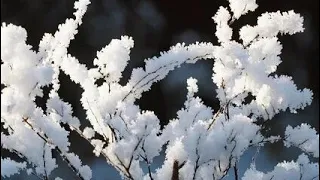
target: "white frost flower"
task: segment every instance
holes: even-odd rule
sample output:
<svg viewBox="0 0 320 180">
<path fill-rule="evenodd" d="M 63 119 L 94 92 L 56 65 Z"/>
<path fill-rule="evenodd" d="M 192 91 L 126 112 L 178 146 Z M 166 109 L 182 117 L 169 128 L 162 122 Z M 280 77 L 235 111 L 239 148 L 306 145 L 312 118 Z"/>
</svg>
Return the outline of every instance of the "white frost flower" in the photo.
<svg viewBox="0 0 320 180">
<path fill-rule="evenodd" d="M 86 127 L 83 132 L 83 135 L 86 137 L 84 138 L 91 139 L 93 136 L 94 138 L 95 132 L 92 128 Z"/>
<path fill-rule="evenodd" d="M 259 6 L 256 4 L 256 0 L 228 0 L 230 4 L 229 5 L 233 13 L 233 17 L 237 19 L 239 19 L 240 16 L 245 14 L 249 11 L 253 11 Z"/>
<path fill-rule="evenodd" d="M 194 94 L 192 93 L 196 93 L 198 92 L 197 79 L 195 79 L 191 77 L 189 79 L 188 77 L 187 83 L 188 87 L 187 85 L 188 92 Z"/>
</svg>

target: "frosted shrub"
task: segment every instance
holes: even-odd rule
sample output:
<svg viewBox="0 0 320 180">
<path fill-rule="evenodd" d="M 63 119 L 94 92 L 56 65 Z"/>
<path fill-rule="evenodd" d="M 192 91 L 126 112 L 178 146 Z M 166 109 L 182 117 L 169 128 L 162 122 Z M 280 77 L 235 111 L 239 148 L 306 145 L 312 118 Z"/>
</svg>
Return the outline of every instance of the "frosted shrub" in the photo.
<svg viewBox="0 0 320 180">
<path fill-rule="evenodd" d="M 288 109 L 293 113 L 311 104 L 312 92 L 308 89 L 299 90 L 289 76 L 274 74 L 281 61 L 280 57 L 282 46 L 276 35 L 294 34 L 303 31 L 303 18 L 293 11 L 265 13 L 258 17 L 257 25 L 253 26 L 246 25 L 240 29 L 240 42 L 231 39 L 233 31 L 229 25 L 242 15 L 254 10 L 258 7 L 255 0 L 229 0 L 230 8 L 220 7 L 213 19 L 216 25 L 216 35 L 220 44 L 215 46 L 210 43 L 197 43 L 189 45 L 177 44 L 159 56 L 145 60 L 145 67 L 134 69 L 126 85 L 120 85 L 119 81 L 130 58 L 130 51 L 134 44 L 133 38 L 126 36 L 113 40 L 97 53 L 97 57 L 93 61 L 95 68 L 89 69 L 68 53 L 67 48 L 74 37 L 90 2 L 86 0 L 79 0 L 74 6 L 76 10 L 74 19 L 68 19 L 58 27 L 56 34 L 44 34 L 37 52 L 31 50 L 31 46 L 26 44 L 27 32 L 22 27 L 3 23 L 1 29 L 1 84 L 5 86 L 1 91 L 1 122 L 6 131 L 1 133 L 1 147 L 19 156 L 21 161 L 17 162 L 7 157 L 1 157 L 1 177 L 8 177 L 23 170 L 41 179 L 62 178 L 49 176 L 58 166 L 56 160 L 52 155 L 53 151 L 57 152 L 78 178 L 87 180 L 92 178 L 92 172 L 89 166 L 83 164 L 78 156 L 70 151 L 69 131 L 63 127 L 68 126 L 91 144 L 94 148 L 93 153 L 97 156 L 101 156 L 120 173 L 123 179 L 139 180 L 194 179 L 223 179 L 232 168 L 238 180 L 237 167 L 240 158 L 248 148 L 262 146 L 267 143 L 282 141 L 286 147 L 295 146 L 301 149 L 304 153 L 297 157 L 297 161 L 278 163 L 271 172 L 262 172 L 256 169 L 253 162 L 242 178 L 246 180 L 285 179 L 319 179 L 318 163 L 311 163 L 307 156 L 319 157 L 319 136 L 313 128 L 306 124 L 295 127 L 288 126 L 283 137 L 279 136 L 266 137 L 260 132 L 266 128 L 264 122 L 269 121 L 277 114 Z M 164 78 L 170 71 L 184 63 L 193 63 L 201 59 L 214 60 L 212 79 L 216 86 L 217 97 L 220 102 L 220 109 L 215 112 L 195 95 L 198 91 L 197 80 L 191 77 L 187 81 L 187 95 L 183 108 L 177 112 L 177 117 L 173 119 L 161 130 L 159 120 L 153 112 L 148 110 L 141 110 L 135 101 L 156 82 Z M 72 115 L 72 106 L 59 97 L 59 71 L 63 71 L 71 80 L 80 85 L 83 90 L 81 101 L 91 127 L 80 127 L 80 121 Z M 42 87 L 52 85 L 45 111 L 36 105 L 35 98 L 43 95 Z M 155 172 L 151 172 L 150 165 L 165 147 L 165 162 Z M 141 166 L 143 162 L 148 166 L 148 172 L 144 173 Z M 104 83 L 98 87 L 95 82 L 99 79 L 105 79 Z M 246 96 L 254 97 L 251 102 L 245 103 Z M 100 134 L 102 139 L 96 138 L 95 134 Z"/>
</svg>

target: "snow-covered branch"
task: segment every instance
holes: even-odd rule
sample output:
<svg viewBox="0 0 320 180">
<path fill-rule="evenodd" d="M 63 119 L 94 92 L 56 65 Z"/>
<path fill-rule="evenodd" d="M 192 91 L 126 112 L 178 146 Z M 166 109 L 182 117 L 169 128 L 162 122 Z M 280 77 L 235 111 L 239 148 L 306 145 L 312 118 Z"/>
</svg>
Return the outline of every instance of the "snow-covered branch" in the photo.
<svg viewBox="0 0 320 180">
<path fill-rule="evenodd" d="M 1 158 L 2 177 L 9 177 L 24 170 L 42 179 L 50 179 L 53 171 L 58 167 L 51 151 L 56 151 L 79 179 L 92 179 L 92 170 L 82 163 L 79 156 L 69 151 L 71 143 L 66 126 L 90 143 L 96 156 L 101 156 L 120 173 L 123 179 L 141 180 L 181 179 L 185 180 L 212 179 L 224 179 L 233 168 L 236 179 L 239 179 L 238 169 L 239 161 L 246 150 L 253 146 L 261 147 L 265 144 L 283 140 L 286 147 L 295 146 L 317 159 L 319 155 L 319 134 L 306 123 L 294 128 L 288 126 L 282 139 L 278 136 L 265 137 L 262 132 L 265 123 L 269 121 L 277 114 L 288 109 L 293 113 L 311 104 L 313 92 L 306 88 L 299 90 L 290 76 L 275 74 L 278 66 L 281 62 L 280 56 L 282 47 L 277 34 L 294 34 L 303 31 L 303 18 L 293 11 L 265 13 L 258 17 L 257 26 L 246 25 L 239 30 L 241 43 L 232 39 L 233 30 L 230 25 L 241 16 L 257 8 L 256 0 L 229 0 L 229 11 L 227 7 L 220 7 L 213 18 L 219 44 L 198 42 L 188 45 L 178 43 L 159 55 L 145 60 L 145 66 L 133 69 L 128 82 L 123 86 L 119 82 L 130 58 L 130 52 L 134 45 L 133 37 L 123 36 L 119 39 L 114 39 L 97 53 L 97 57 L 93 61 L 94 68 L 88 68 L 67 52 L 70 42 L 75 36 L 90 2 L 89 0 L 80 0 L 75 3 L 75 19 L 68 19 L 58 27 L 58 31 L 53 34 L 46 33 L 41 40 L 38 51 L 33 51 L 26 42 L 27 32 L 23 27 L 3 23 L 1 27 L 1 84 L 5 86 L 1 91 L 1 122 L 5 131 L 1 133 L 1 147 L 23 158 L 24 162 L 17 162 L 7 158 Z M 193 63 L 204 59 L 214 61 L 212 80 L 216 85 L 217 98 L 220 102 L 220 108 L 216 111 L 204 104 L 201 98 L 196 96 L 199 89 L 196 78 L 188 78 L 186 100 L 183 107 L 177 113 L 177 117 L 173 119 L 161 130 L 159 118 L 151 110 L 141 110 L 136 101 L 157 82 L 165 78 L 171 71 L 185 63 Z M 286 176 L 298 179 L 319 179 L 318 164 L 310 162 L 306 154 L 301 154 L 296 162 L 285 162 L 277 164 L 272 172 L 264 173 L 255 169 L 254 164 L 246 172 L 242 179 L 281 179 Z M 79 119 L 73 115 L 73 109 L 71 105 L 60 98 L 58 92 L 60 87 L 59 76 L 60 69 L 84 90 L 80 100 L 90 126 L 82 127 Z M 43 96 L 43 87 L 53 85 L 47 100 L 45 111 L 36 105 L 35 98 Z M 151 166 L 153 160 L 166 147 L 166 158 L 162 166 L 152 173 Z M 141 162 L 146 163 L 149 172 L 142 171 Z M 101 86 L 96 84 L 97 80 L 104 80 Z M 251 97 L 252 101 L 245 103 L 245 98 Z M 29 164 L 35 169 L 26 169 Z"/>
<path fill-rule="evenodd" d="M 310 125 L 306 124 L 301 124 L 301 125 L 294 128 L 290 126 L 287 127 L 285 133 L 285 140 L 284 142 L 286 147 L 295 146 L 301 149 L 305 152 L 310 153 L 315 157 L 318 158 L 319 156 L 319 135 L 314 128 L 311 128 Z"/>
<path fill-rule="evenodd" d="M 253 165 L 247 170 L 242 178 L 244 180 L 249 180 L 253 179 L 260 180 L 283 179 L 302 180 L 314 180 L 319 179 L 319 165 L 316 163 L 311 163 L 307 156 L 305 154 L 301 154 L 298 158 L 296 162 L 292 161 L 291 162 L 287 162 L 285 161 L 276 165 L 273 171 L 265 173 L 264 173 L 260 171 L 256 170 L 255 166 Z"/>
</svg>

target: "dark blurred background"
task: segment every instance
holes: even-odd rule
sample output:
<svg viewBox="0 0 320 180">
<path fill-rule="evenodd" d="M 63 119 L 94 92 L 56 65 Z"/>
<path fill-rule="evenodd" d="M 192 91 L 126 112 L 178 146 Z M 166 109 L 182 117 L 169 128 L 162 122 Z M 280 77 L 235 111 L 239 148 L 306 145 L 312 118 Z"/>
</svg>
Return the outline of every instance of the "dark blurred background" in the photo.
<svg viewBox="0 0 320 180">
<path fill-rule="evenodd" d="M 193 43 L 197 41 L 211 42 L 217 45 L 217 40 L 215 36 L 215 24 L 211 18 L 220 6 L 228 6 L 227 0 L 132 0 L 92 0 L 84 17 L 78 33 L 69 48 L 69 52 L 89 67 L 93 67 L 92 61 L 96 56 L 96 52 L 108 44 L 114 38 L 118 38 L 122 35 L 128 35 L 133 37 L 135 45 L 131 52 L 131 60 L 125 71 L 121 80 L 122 85 L 126 83 L 133 68 L 144 65 L 144 59 L 158 55 L 160 51 L 165 51 L 178 42 Z M 238 29 L 246 24 L 255 25 L 257 17 L 263 12 L 286 11 L 293 10 L 304 17 L 304 32 L 291 36 L 280 36 L 280 40 L 283 44 L 282 57 L 283 62 L 278 67 L 278 74 L 291 75 L 299 88 L 309 87 L 314 93 L 314 99 L 312 105 L 296 114 L 282 113 L 276 116 L 270 124 L 271 129 L 270 134 L 281 134 L 288 124 L 295 126 L 303 122 L 309 123 L 319 131 L 319 0 L 256 0 L 259 6 L 255 12 L 250 12 L 231 25 L 234 29 L 233 38 L 238 38 Z M 143 94 L 142 98 L 137 101 L 141 108 L 155 111 L 163 125 L 176 116 L 176 112 L 182 107 L 186 96 L 186 79 L 191 76 L 198 79 L 199 91 L 198 95 L 203 99 L 206 104 L 217 110 L 219 103 L 215 97 L 215 86 L 211 80 L 213 60 L 208 60 L 189 65 L 184 65 L 180 68 L 172 72 L 162 81 L 153 85 L 151 90 Z M 38 45 L 44 33 L 54 33 L 57 29 L 58 25 L 64 22 L 66 18 L 71 18 L 74 11 L 73 6 L 74 1 L 68 0 L 1 0 L 1 22 L 11 23 L 22 26 L 28 31 L 28 44 L 32 45 L 34 50 L 38 50 Z M 72 144 L 71 149 L 82 157 L 84 162 L 93 168 L 94 179 L 119 179 L 119 175 L 100 158 L 93 157 L 91 146 L 74 134 L 71 134 Z M 79 86 L 70 81 L 67 76 L 61 73 L 60 78 L 61 82 L 60 95 L 66 101 L 72 104 L 74 111 L 74 115 L 80 119 L 84 126 L 88 125 L 84 112 L 79 101 L 82 91 Z M 282 144 L 267 145 L 261 156 L 262 163 L 258 167 L 268 170 L 278 161 L 296 159 L 300 151 L 294 148 L 284 148 Z M 62 177 L 68 177 L 72 179 L 68 170 L 64 168 L 54 172 Z M 46 97 L 37 99 L 37 103 L 43 107 Z M 26 179 L 20 176 L 15 176 L 11 179 Z M 105 168 L 109 169 L 106 175 Z M 161 162 L 161 158 L 156 162 Z"/>
</svg>

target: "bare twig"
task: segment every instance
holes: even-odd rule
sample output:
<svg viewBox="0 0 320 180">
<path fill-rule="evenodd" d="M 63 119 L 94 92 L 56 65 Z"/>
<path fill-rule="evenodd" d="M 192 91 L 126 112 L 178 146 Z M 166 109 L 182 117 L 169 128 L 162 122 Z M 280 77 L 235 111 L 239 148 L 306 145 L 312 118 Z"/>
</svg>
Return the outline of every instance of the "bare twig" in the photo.
<svg viewBox="0 0 320 180">
<path fill-rule="evenodd" d="M 43 149 L 43 156 L 42 157 L 43 159 L 44 173 L 45 174 L 44 177 L 45 180 L 48 180 L 48 175 L 46 169 L 46 165 L 45 152 L 46 154 L 45 150 L 46 146 L 46 142 L 44 142 Z"/>
<path fill-rule="evenodd" d="M 237 163 L 235 163 L 234 170 L 235 180 L 238 180 L 238 172 Z"/>
</svg>

